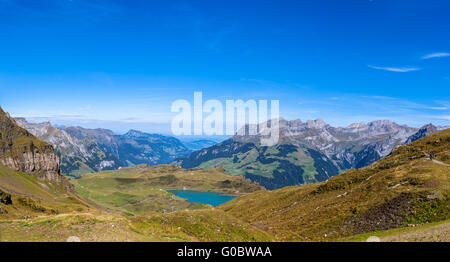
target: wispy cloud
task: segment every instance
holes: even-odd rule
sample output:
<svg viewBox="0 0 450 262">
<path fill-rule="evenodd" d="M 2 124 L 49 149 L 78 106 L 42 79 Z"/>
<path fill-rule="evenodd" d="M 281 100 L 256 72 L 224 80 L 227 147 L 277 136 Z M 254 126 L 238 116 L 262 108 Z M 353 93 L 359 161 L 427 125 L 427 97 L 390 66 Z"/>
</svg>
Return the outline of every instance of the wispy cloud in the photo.
<svg viewBox="0 0 450 262">
<path fill-rule="evenodd" d="M 429 116 L 430 118 L 439 119 L 450 120 L 450 115 L 432 115 L 434 116 Z"/>
<path fill-rule="evenodd" d="M 449 110 L 449 108 L 447 107 L 428 107 L 428 109 L 437 110 Z"/>
<path fill-rule="evenodd" d="M 396 100 L 397 98 L 387 96 L 373 95 L 370 95 L 366 96 L 360 96 L 364 98 L 377 99 L 392 100 Z"/>
<path fill-rule="evenodd" d="M 450 110 L 450 106 L 446 104 L 445 105 L 445 101 L 434 101 L 434 105 L 430 105 L 419 103 L 414 102 L 403 99 L 392 97 L 375 95 L 372 95 L 368 96 L 361 96 L 361 98 L 364 98 L 363 101 L 375 100 L 376 101 L 383 101 L 383 105 L 390 104 L 397 107 L 406 108 L 416 110 Z M 375 102 L 378 103 L 380 102 Z"/>
<path fill-rule="evenodd" d="M 440 52 L 438 53 L 434 53 L 426 55 L 422 57 L 423 60 L 428 59 L 434 58 L 449 57 L 450 55 L 450 53 Z"/>
<path fill-rule="evenodd" d="M 382 67 L 370 65 L 368 65 L 368 67 L 373 69 L 382 70 L 393 72 L 408 72 L 417 71 L 421 70 L 421 68 L 409 67 L 402 67 L 398 68 L 392 67 Z"/>
</svg>

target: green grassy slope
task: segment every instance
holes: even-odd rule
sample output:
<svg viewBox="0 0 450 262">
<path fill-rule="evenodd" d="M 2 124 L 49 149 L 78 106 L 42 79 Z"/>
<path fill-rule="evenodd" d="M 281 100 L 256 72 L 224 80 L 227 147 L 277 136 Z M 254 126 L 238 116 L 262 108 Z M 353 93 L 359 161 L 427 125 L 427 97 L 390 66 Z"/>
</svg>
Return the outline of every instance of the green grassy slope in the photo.
<svg viewBox="0 0 450 262">
<path fill-rule="evenodd" d="M 259 185 L 245 181 L 242 177 L 237 177 L 225 174 L 222 169 L 198 170 L 188 170 L 168 165 L 153 166 L 143 165 L 138 166 L 125 168 L 114 171 L 107 171 L 85 175 L 81 179 L 71 180 L 74 185 L 77 192 L 86 198 L 106 208 L 124 213 L 130 215 L 140 214 L 151 211 L 162 212 L 170 212 L 178 210 L 206 208 L 208 206 L 198 203 L 189 203 L 182 199 L 166 191 L 172 189 L 186 189 L 202 191 L 210 191 L 221 192 L 229 194 L 239 194 L 252 192 L 263 189 Z"/>
<path fill-rule="evenodd" d="M 238 242 L 262 242 L 271 241 L 274 239 L 263 231 L 252 226 L 218 209 L 189 210 L 175 212 L 168 214 L 161 214 L 159 213 L 143 215 L 130 218 L 132 222 L 133 229 L 144 234 L 156 234 L 170 237 L 179 241 L 208 241 L 221 242 L 225 241 Z"/>
<path fill-rule="evenodd" d="M 400 147 L 392 154 L 368 167 L 357 170 L 351 170 L 321 183 L 296 187 L 289 187 L 274 191 L 261 191 L 238 198 L 222 205 L 221 209 L 232 215 L 264 230 L 282 240 L 311 241 L 331 241 L 358 234 L 403 227 L 409 224 L 420 224 L 450 219 L 450 165 L 450 130 L 445 130 L 419 140 L 409 145 Z M 427 156 L 434 153 L 439 163 L 433 162 Z"/>
<path fill-rule="evenodd" d="M 2 201 L 0 200 L 1 218 L 25 218 L 51 214 L 56 214 L 72 212 L 81 212 L 89 210 L 91 208 L 71 192 L 65 190 L 64 185 L 52 182 L 38 180 L 36 176 L 26 173 L 20 172 L 16 172 L 4 166 L 0 165 L 0 194 Z M 7 197 L 11 201 L 6 201 Z"/>
<path fill-rule="evenodd" d="M 274 239 L 268 234 L 241 221 L 223 212 L 216 210 L 199 210 L 195 211 L 181 211 L 168 214 L 155 213 L 142 216 L 128 218 L 118 215 L 95 212 L 89 213 L 76 213 L 42 216 L 30 219 L 5 220 L 0 217 L 0 242 L 65 242 L 70 236 L 76 236 L 83 242 L 186 242 L 229 241 L 233 242 L 270 241 Z"/>
</svg>

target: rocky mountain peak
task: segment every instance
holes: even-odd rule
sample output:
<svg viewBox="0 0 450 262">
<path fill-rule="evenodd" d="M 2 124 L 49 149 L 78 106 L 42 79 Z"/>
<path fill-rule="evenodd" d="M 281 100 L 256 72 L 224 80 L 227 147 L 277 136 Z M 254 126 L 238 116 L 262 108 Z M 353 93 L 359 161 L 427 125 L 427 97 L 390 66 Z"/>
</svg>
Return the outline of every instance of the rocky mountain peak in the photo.
<svg viewBox="0 0 450 262">
<path fill-rule="evenodd" d="M 376 126 L 385 126 L 392 125 L 393 123 L 393 122 L 389 120 L 382 119 L 380 120 L 375 120 L 368 123 L 368 125 L 373 126 L 371 125 Z"/>
<path fill-rule="evenodd" d="M 123 136 L 133 138 L 146 137 L 149 135 L 145 133 L 140 131 L 131 129 L 132 130 L 130 130 Z"/>
<path fill-rule="evenodd" d="M 432 134 L 440 130 L 437 127 L 430 123 L 430 124 L 425 125 L 419 129 L 416 133 L 411 136 L 406 140 L 405 144 L 408 144 L 413 142 L 419 139 Z"/>
<path fill-rule="evenodd" d="M 13 119 L 15 120 L 17 124 L 22 125 L 26 124 L 28 123 L 26 119 L 22 117 L 17 117 Z"/>
<path fill-rule="evenodd" d="M 367 125 L 370 127 L 377 128 L 391 129 L 399 126 L 399 125 L 395 123 L 390 121 L 391 120 L 376 120 L 371 122 L 370 121 Z"/>
<path fill-rule="evenodd" d="M 365 128 L 368 126 L 364 123 L 363 122 L 359 123 L 355 123 L 351 124 L 348 126 L 346 127 L 349 129 L 358 129 Z"/>
<path fill-rule="evenodd" d="M 314 120 L 308 120 L 306 124 L 308 128 L 322 129 L 323 128 L 327 126 L 327 124 L 322 120 L 324 119 L 318 119 Z"/>
<path fill-rule="evenodd" d="M 437 129 L 435 130 L 439 129 L 431 123 L 427 124 L 420 128 L 419 130 L 424 129 L 429 129 L 427 130 L 433 129 Z"/>
<path fill-rule="evenodd" d="M 115 135 L 113 131 L 106 129 L 100 129 L 102 128 L 94 129 L 89 129 L 78 126 L 74 127 L 75 126 L 70 126 L 63 129 L 71 135 L 81 140 L 87 137 L 97 139 L 110 141 Z"/>
<path fill-rule="evenodd" d="M 4 111 L 3 110 L 0 106 L 0 113 L 2 116 L 3 117 L 11 119 L 11 117 L 9 113 Z"/>
</svg>

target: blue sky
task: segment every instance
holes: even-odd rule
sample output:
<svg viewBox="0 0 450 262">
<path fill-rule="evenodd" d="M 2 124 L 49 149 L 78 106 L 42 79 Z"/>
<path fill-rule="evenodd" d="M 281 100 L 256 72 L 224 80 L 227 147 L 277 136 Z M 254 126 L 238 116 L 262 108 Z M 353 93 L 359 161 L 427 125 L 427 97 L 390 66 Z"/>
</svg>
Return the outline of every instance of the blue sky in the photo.
<svg viewBox="0 0 450 262">
<path fill-rule="evenodd" d="M 413 126 L 419 126 L 431 122 L 438 125 L 450 125 L 450 1 L 381 0 L 305 1 L 195 1 L 43 0 L 39 1 L 0 0 L 0 105 L 14 116 L 23 116 L 36 121 L 49 120 L 56 124 L 77 125 L 109 128 L 121 133 L 131 128 L 151 132 L 166 132 L 173 115 L 170 111 L 171 103 L 177 99 L 192 100 L 194 91 L 202 91 L 205 99 L 279 99 L 281 116 L 288 119 L 309 119 L 322 118 L 331 125 L 344 126 L 356 122 L 366 122 L 377 119 L 386 119 Z"/>
</svg>

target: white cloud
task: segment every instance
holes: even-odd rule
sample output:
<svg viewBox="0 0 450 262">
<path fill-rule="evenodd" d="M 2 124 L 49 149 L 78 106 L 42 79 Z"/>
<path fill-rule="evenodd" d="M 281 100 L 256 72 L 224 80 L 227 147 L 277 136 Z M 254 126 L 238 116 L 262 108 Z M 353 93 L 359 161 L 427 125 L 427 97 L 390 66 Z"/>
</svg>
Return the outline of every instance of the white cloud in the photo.
<svg viewBox="0 0 450 262">
<path fill-rule="evenodd" d="M 450 56 L 450 53 L 441 52 L 439 53 L 434 53 L 423 56 L 422 59 L 426 59 L 437 58 L 446 57 Z"/>
<path fill-rule="evenodd" d="M 430 116 L 430 118 L 439 119 L 450 120 L 450 115 L 433 115 L 435 116 Z"/>
<path fill-rule="evenodd" d="M 421 70 L 421 68 L 407 67 L 396 68 L 392 67 L 383 67 L 368 65 L 368 67 L 373 69 L 389 71 L 394 72 L 408 72 L 417 71 Z"/>
<path fill-rule="evenodd" d="M 428 109 L 437 110 L 447 110 L 450 108 L 446 107 L 428 107 Z"/>
</svg>

